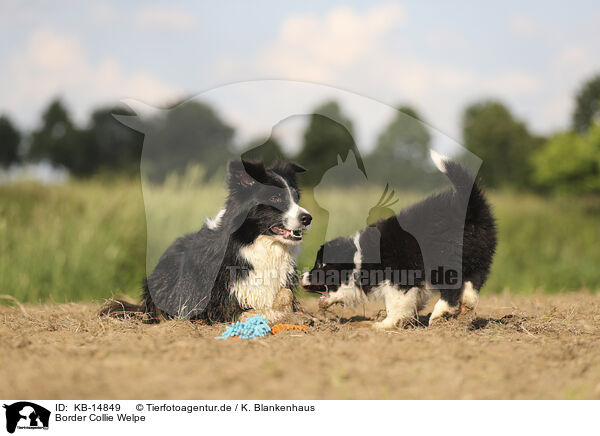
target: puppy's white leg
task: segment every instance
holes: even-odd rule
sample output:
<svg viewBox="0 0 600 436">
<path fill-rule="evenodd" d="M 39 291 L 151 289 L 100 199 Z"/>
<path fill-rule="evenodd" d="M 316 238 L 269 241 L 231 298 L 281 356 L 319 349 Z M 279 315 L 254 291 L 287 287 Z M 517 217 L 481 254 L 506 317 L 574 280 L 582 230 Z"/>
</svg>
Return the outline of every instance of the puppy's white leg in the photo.
<svg viewBox="0 0 600 436">
<path fill-rule="evenodd" d="M 373 324 L 373 328 L 382 330 L 395 328 L 399 323 L 403 323 L 417 315 L 419 306 L 422 298 L 421 291 L 418 287 L 414 287 L 405 292 L 391 285 L 384 285 L 380 290 L 385 300 L 386 312 L 386 318 L 379 322 Z"/>
<path fill-rule="evenodd" d="M 473 286 L 473 284 L 470 280 L 464 283 L 462 292 L 461 301 L 461 313 L 466 313 L 475 310 L 478 304 L 479 298 L 479 293 Z"/>
<path fill-rule="evenodd" d="M 429 320 L 429 327 L 442 320 L 455 317 L 460 313 L 461 307 L 461 302 L 460 298 L 461 294 L 461 290 L 442 290 L 440 298 L 435 305 Z"/>
<path fill-rule="evenodd" d="M 345 306 L 356 306 L 367 301 L 365 294 L 353 283 L 340 286 L 336 292 L 330 292 L 326 298 L 320 300 L 319 307 L 325 309 L 334 304 L 342 304 Z"/>
<path fill-rule="evenodd" d="M 424 309 L 425 307 L 428 303 L 432 295 L 432 293 L 430 289 L 426 288 L 420 288 L 418 292 L 417 305 L 417 313 Z"/>
</svg>

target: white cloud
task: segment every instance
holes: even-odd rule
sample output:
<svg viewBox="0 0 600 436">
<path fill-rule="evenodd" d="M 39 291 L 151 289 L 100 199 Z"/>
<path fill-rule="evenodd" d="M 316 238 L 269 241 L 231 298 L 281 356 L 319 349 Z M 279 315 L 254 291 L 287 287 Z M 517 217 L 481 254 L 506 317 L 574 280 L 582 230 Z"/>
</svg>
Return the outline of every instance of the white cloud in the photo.
<svg viewBox="0 0 600 436">
<path fill-rule="evenodd" d="M 102 25 L 107 25 L 114 24 L 120 18 L 120 14 L 118 10 L 110 3 L 106 2 L 98 2 L 93 5 L 90 12 L 92 20 L 95 24 Z"/>
<path fill-rule="evenodd" d="M 532 118 L 532 124 L 539 130 L 544 130 L 564 128 L 570 122 L 574 107 L 574 97 L 584 82 L 600 72 L 600 60 L 589 48 L 579 45 L 568 45 L 561 49 L 550 62 L 547 77 L 547 87 L 545 97 L 545 101 L 541 104 L 538 116 Z"/>
<path fill-rule="evenodd" d="M 587 48 L 579 46 L 568 46 L 561 51 L 556 57 L 553 63 L 553 67 L 562 73 L 567 73 L 574 70 L 581 71 L 591 71 L 599 67 L 599 63 L 597 60 L 597 56 L 593 56 Z"/>
<path fill-rule="evenodd" d="M 435 62 L 419 53 L 411 53 L 395 30 L 404 28 L 408 18 L 399 3 L 384 3 L 362 12 L 346 6 L 334 8 L 324 17 L 308 14 L 290 16 L 282 22 L 277 38 L 262 48 L 256 56 L 245 61 L 225 56 L 218 64 L 218 75 L 235 79 L 247 79 L 248 72 L 252 72 L 259 78 L 281 78 L 316 82 L 356 91 L 363 92 L 388 104 L 410 103 L 421 109 L 430 124 L 454 137 L 459 137 L 459 113 L 472 99 L 488 96 L 515 98 L 534 95 L 541 90 L 540 81 L 530 73 L 516 69 L 486 73 L 451 62 Z M 469 48 L 458 36 L 448 43 L 457 48 Z M 439 40 L 444 35 L 436 34 L 432 40 Z M 234 76 L 244 71 L 245 77 Z"/>
<path fill-rule="evenodd" d="M 540 79 L 532 74 L 520 71 L 507 71 L 498 74 L 494 74 L 486 80 L 486 81 L 483 87 L 500 95 L 510 96 L 519 95 L 527 95 L 534 94 L 540 91 L 541 89 Z"/>
<path fill-rule="evenodd" d="M 509 18 L 508 26 L 511 32 L 517 35 L 521 36 L 525 36 L 529 37 L 539 35 L 543 30 L 543 25 L 530 17 L 523 15 L 514 15 Z"/>
<path fill-rule="evenodd" d="M 89 60 L 79 39 L 75 36 L 59 34 L 49 29 L 42 29 L 33 33 L 25 50 L 7 61 L 7 68 L 0 69 L 0 92 L 3 96 L 2 105 L 7 109 L 19 114 L 38 115 L 42 105 L 57 95 L 65 95 L 79 121 L 83 121 L 90 107 L 102 103 L 114 103 L 123 98 L 130 97 L 156 104 L 163 104 L 166 99 L 172 99 L 179 94 L 177 90 L 146 73 L 140 72 L 127 72 L 114 60 L 109 58 L 93 63 Z M 26 119 L 21 121 L 30 125 L 34 120 Z"/>
<path fill-rule="evenodd" d="M 136 17 L 135 21 L 138 27 L 146 30 L 159 31 L 182 32 L 190 31 L 195 27 L 196 23 L 195 19 L 186 11 L 175 9 L 169 6 L 149 6 L 140 10 Z"/>
<path fill-rule="evenodd" d="M 403 8 L 398 3 L 387 3 L 374 7 L 362 14 L 349 7 L 345 6 L 333 8 L 323 20 L 309 14 L 291 16 L 284 20 L 281 26 L 278 39 L 264 50 L 259 61 L 268 69 L 291 78 L 310 78 L 314 80 L 326 80 L 333 77 L 333 70 L 345 69 L 368 54 L 389 30 L 402 24 L 405 17 Z"/>
<path fill-rule="evenodd" d="M 540 132 L 567 125 L 574 95 L 585 79 L 600 70 L 600 58 L 594 55 L 598 50 L 597 26 L 589 29 L 580 23 L 578 28 L 555 29 L 551 22 L 541 20 L 538 15 L 514 15 L 506 20 L 499 36 L 492 31 L 480 41 L 473 37 L 473 29 L 458 29 L 450 16 L 444 25 L 428 29 L 420 23 L 413 23 L 400 3 L 376 3 L 366 7 L 338 6 L 324 14 L 308 13 L 287 15 L 279 24 L 274 37 L 245 55 L 224 53 L 216 60 L 209 55 L 204 59 L 213 74 L 204 74 L 199 77 L 178 76 L 191 90 L 238 80 L 277 78 L 317 82 L 364 94 L 392 105 L 407 103 L 415 105 L 433 126 L 455 137 L 459 137 L 461 113 L 465 105 L 476 99 L 489 97 L 501 99 Z M 83 117 L 93 105 L 129 97 L 160 105 L 178 96 L 179 90 L 146 71 L 128 71 L 112 56 L 93 61 L 77 36 L 38 27 L 22 51 L 3 61 L 0 70 L 0 105 L 28 122 L 37 117 L 48 99 L 58 94 L 64 95 L 76 113 Z M 164 5 L 143 8 L 133 17 L 135 25 L 145 29 L 175 32 L 189 31 L 198 25 L 192 15 Z M 0 20 L 38 26 L 45 21 L 42 12 L 21 6 L 1 6 Z M 125 24 L 125 13 L 107 2 L 88 7 L 87 25 L 93 22 Z M 507 32 L 522 38 L 508 38 L 493 60 L 477 55 L 488 42 L 497 43 L 497 37 L 506 38 Z M 263 95 L 273 105 L 279 104 L 278 95 Z M 257 38 L 249 33 L 248 38 L 252 43 Z"/>
<path fill-rule="evenodd" d="M 465 38 L 453 29 L 449 27 L 439 27 L 429 32 L 426 36 L 427 42 L 434 48 L 442 50 L 457 50 L 462 51 L 471 48 L 472 44 L 469 40 Z"/>
</svg>

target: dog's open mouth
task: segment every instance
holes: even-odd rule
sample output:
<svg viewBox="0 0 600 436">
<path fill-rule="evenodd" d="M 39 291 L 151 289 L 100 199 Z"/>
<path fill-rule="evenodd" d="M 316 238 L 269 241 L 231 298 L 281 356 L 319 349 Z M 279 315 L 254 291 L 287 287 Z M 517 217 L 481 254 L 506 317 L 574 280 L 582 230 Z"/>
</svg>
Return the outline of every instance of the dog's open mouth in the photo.
<svg viewBox="0 0 600 436">
<path fill-rule="evenodd" d="M 303 234 L 302 230 L 290 230 L 283 227 L 277 226 L 275 225 L 270 227 L 270 231 L 274 234 L 282 236 L 287 239 L 294 241 L 301 241 Z"/>
<path fill-rule="evenodd" d="M 326 287 L 324 291 L 318 290 L 320 291 L 315 291 L 320 294 L 321 294 L 320 299 L 323 300 L 327 299 L 329 296 L 329 292 L 327 288 Z"/>
<path fill-rule="evenodd" d="M 329 296 L 329 291 L 327 285 L 302 285 L 303 289 L 308 292 L 313 293 L 317 293 L 321 295 L 320 299 L 323 300 L 327 299 Z"/>
</svg>

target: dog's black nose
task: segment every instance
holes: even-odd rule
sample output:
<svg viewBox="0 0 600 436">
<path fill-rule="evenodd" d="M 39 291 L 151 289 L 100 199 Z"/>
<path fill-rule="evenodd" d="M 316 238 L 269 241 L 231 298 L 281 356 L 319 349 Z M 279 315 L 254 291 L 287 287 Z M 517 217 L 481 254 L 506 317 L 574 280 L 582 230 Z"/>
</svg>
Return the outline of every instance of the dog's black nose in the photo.
<svg viewBox="0 0 600 436">
<path fill-rule="evenodd" d="M 302 225 L 307 226 L 312 222 L 312 217 L 310 214 L 306 213 L 302 213 L 299 217 L 299 219 Z"/>
</svg>

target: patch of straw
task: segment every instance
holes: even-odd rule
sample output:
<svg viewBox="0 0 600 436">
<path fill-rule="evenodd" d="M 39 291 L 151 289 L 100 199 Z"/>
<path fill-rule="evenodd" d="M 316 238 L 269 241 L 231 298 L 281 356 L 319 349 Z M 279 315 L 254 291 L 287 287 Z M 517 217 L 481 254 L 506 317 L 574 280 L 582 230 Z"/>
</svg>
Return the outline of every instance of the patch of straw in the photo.
<svg viewBox="0 0 600 436">
<path fill-rule="evenodd" d="M 25 316 L 29 318 L 30 316 L 23 306 L 14 296 L 6 294 L 0 294 L 0 299 L 4 299 L 12 301 L 22 312 Z"/>
</svg>

